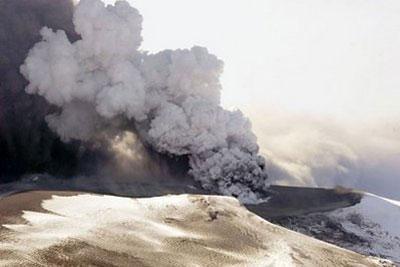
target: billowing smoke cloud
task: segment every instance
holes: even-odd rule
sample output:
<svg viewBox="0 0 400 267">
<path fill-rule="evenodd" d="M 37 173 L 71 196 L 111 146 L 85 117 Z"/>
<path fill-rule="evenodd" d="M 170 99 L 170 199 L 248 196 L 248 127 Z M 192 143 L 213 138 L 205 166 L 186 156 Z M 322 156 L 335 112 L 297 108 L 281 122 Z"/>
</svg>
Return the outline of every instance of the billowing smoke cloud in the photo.
<svg viewBox="0 0 400 267">
<path fill-rule="evenodd" d="M 178 50 L 166 50 L 153 55 L 139 50 L 142 39 L 141 34 L 142 16 L 125 1 L 119 1 L 113 6 L 106 6 L 99 0 L 81 0 L 76 7 L 73 17 L 75 30 L 81 38 L 72 42 L 63 28 L 57 27 L 52 28 L 44 27 L 40 32 L 43 40 L 33 47 L 21 68 L 21 72 L 29 82 L 26 92 L 43 96 L 48 102 L 61 110 L 46 117 L 47 124 L 65 143 L 74 140 L 87 141 L 97 138 L 104 133 L 108 136 L 116 136 L 125 131 L 133 131 L 145 145 L 158 152 L 176 157 L 189 157 L 189 173 L 206 189 L 236 196 L 244 202 L 255 202 L 260 198 L 259 192 L 268 186 L 264 160 L 258 153 L 258 146 L 249 121 L 240 111 L 226 111 L 220 105 L 220 94 L 221 86 L 219 80 L 223 65 L 221 61 L 202 47 Z"/>
<path fill-rule="evenodd" d="M 0 5 L 0 183 L 12 180 L 24 173 L 44 171 L 67 175 L 72 174 L 79 164 L 79 147 L 76 143 L 66 144 L 60 142 L 58 137 L 50 131 L 43 118 L 50 112 L 54 112 L 55 108 L 50 105 L 40 96 L 26 94 L 24 90 L 27 83 L 19 72 L 19 68 L 29 50 L 40 38 L 39 30 L 45 25 L 64 30 L 70 40 L 76 40 L 78 36 L 74 32 L 72 21 L 73 5 L 70 0 L 1 0 Z"/>
</svg>

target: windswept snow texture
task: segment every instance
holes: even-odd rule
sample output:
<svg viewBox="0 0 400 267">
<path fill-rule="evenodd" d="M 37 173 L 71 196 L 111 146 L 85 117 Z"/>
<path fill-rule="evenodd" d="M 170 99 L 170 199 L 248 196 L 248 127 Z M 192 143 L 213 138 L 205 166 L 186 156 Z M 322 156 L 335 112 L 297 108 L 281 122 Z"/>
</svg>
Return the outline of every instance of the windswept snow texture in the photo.
<svg viewBox="0 0 400 267">
<path fill-rule="evenodd" d="M 219 77 L 223 68 L 223 63 L 204 48 L 200 47 L 178 50 L 166 50 L 152 55 L 137 49 L 141 46 L 141 15 L 125 1 L 119 1 L 112 5 L 105 6 L 100 0 L 81 0 L 76 8 L 73 19 L 76 32 L 81 36 L 81 40 L 71 43 L 63 30 L 45 28 L 41 30 L 42 40 L 32 48 L 21 70 L 26 79 L 30 82 L 26 89 L 27 93 L 43 95 L 48 102 L 61 108 L 62 112 L 47 116 L 47 124 L 66 142 L 73 139 L 80 140 L 89 140 L 102 132 L 111 130 L 117 134 L 126 128 L 130 130 L 135 129 L 140 139 L 158 152 L 175 156 L 190 156 L 190 173 L 204 188 L 236 196 L 244 202 L 255 202 L 260 201 L 258 193 L 267 187 L 267 176 L 264 165 L 264 158 L 258 155 L 258 146 L 249 121 L 240 111 L 226 111 L 220 105 L 220 92 L 221 88 Z"/>
<path fill-rule="evenodd" d="M 0 230 L 0 236 L 6 236 L 0 242 L 0 265 L 17 266 L 29 264 L 36 265 L 159 266 L 272 266 L 276 267 L 307 266 L 384 266 L 383 262 L 371 257 L 366 257 L 293 232 L 272 224 L 249 212 L 235 199 L 231 197 L 192 195 L 173 195 L 161 197 L 136 199 L 102 195 L 95 195 L 66 192 L 67 196 L 58 196 L 56 192 L 28 192 L 17 195 L 10 196 L 0 200 L 0 223 L 4 226 Z M 24 212 L 14 217 L 4 210 L 11 204 L 18 205 Z"/>
<path fill-rule="evenodd" d="M 354 246 L 353 249 L 361 253 L 372 255 L 376 255 L 390 259 L 400 263 L 400 202 L 384 198 L 371 194 L 366 194 L 360 203 L 354 206 L 336 211 L 331 213 L 330 216 L 334 219 L 341 222 L 345 230 L 367 241 L 365 246 Z"/>
</svg>

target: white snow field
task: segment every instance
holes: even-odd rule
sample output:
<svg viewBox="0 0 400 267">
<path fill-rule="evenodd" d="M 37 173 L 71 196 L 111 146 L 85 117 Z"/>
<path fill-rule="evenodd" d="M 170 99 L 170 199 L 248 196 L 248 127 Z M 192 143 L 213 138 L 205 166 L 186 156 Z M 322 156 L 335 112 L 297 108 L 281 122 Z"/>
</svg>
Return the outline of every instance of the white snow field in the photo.
<svg viewBox="0 0 400 267">
<path fill-rule="evenodd" d="M 129 198 L 73 192 L 32 191 L 8 196 L 0 199 L 0 266 L 73 265 L 120 266 L 392 266 L 389 262 L 361 255 L 280 227 L 270 223 L 247 210 L 235 198 L 222 196 L 186 195 L 172 195 L 150 198 Z"/>
</svg>

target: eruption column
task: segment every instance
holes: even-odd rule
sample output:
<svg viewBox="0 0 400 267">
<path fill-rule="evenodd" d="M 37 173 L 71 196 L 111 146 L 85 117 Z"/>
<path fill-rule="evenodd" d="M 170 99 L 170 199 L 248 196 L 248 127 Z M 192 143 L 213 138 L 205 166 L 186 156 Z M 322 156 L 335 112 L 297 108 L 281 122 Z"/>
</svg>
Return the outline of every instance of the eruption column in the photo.
<svg viewBox="0 0 400 267">
<path fill-rule="evenodd" d="M 126 125 L 131 125 L 142 142 L 159 152 L 173 156 L 189 156 L 190 169 L 189 173 L 206 189 L 236 196 L 242 201 L 254 203 L 260 200 L 259 192 L 268 186 L 264 160 L 258 153 L 257 139 L 251 130 L 251 122 L 239 111 L 227 111 L 220 106 L 220 93 L 221 87 L 219 79 L 223 66 L 223 62 L 202 47 L 194 47 L 190 49 L 167 50 L 154 54 L 140 51 L 142 16 L 125 1 L 119 1 L 112 5 L 105 6 L 100 0 L 81 0 L 75 10 L 73 20 L 76 31 L 82 38 L 71 43 L 63 30 L 53 30 L 45 27 L 41 30 L 42 40 L 33 47 L 21 68 L 21 72 L 29 82 L 25 92 L 42 95 L 51 104 L 59 107 L 61 111 L 46 118 L 49 127 L 65 141 L 74 140 L 89 140 L 103 131 L 120 132 L 126 130 Z"/>
</svg>

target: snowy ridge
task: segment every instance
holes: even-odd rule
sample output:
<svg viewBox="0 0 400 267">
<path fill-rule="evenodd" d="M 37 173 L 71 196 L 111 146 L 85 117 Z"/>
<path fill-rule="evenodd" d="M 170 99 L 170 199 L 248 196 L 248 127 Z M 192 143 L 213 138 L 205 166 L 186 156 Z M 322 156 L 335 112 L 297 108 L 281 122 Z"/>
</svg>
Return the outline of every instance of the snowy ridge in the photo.
<svg viewBox="0 0 400 267">
<path fill-rule="evenodd" d="M 392 266 L 387 262 L 365 256 L 322 242 L 269 223 L 247 210 L 233 197 L 193 195 L 172 195 L 160 197 L 136 199 L 120 197 L 77 193 L 69 196 L 60 196 L 54 193 L 36 191 L 23 193 L 3 198 L 0 202 L 0 210 L 11 203 L 23 206 L 22 198 L 31 206 L 31 199 L 39 199 L 39 207 L 23 211 L 22 218 L 4 214 L 0 218 L 0 236 L 6 236 L 0 242 L 0 265 L 17 266 L 26 264 L 49 265 L 77 265 L 160 266 L 330 266 Z M 14 221 L 18 223 L 1 223 L 3 219 L 8 222 Z"/>
</svg>

